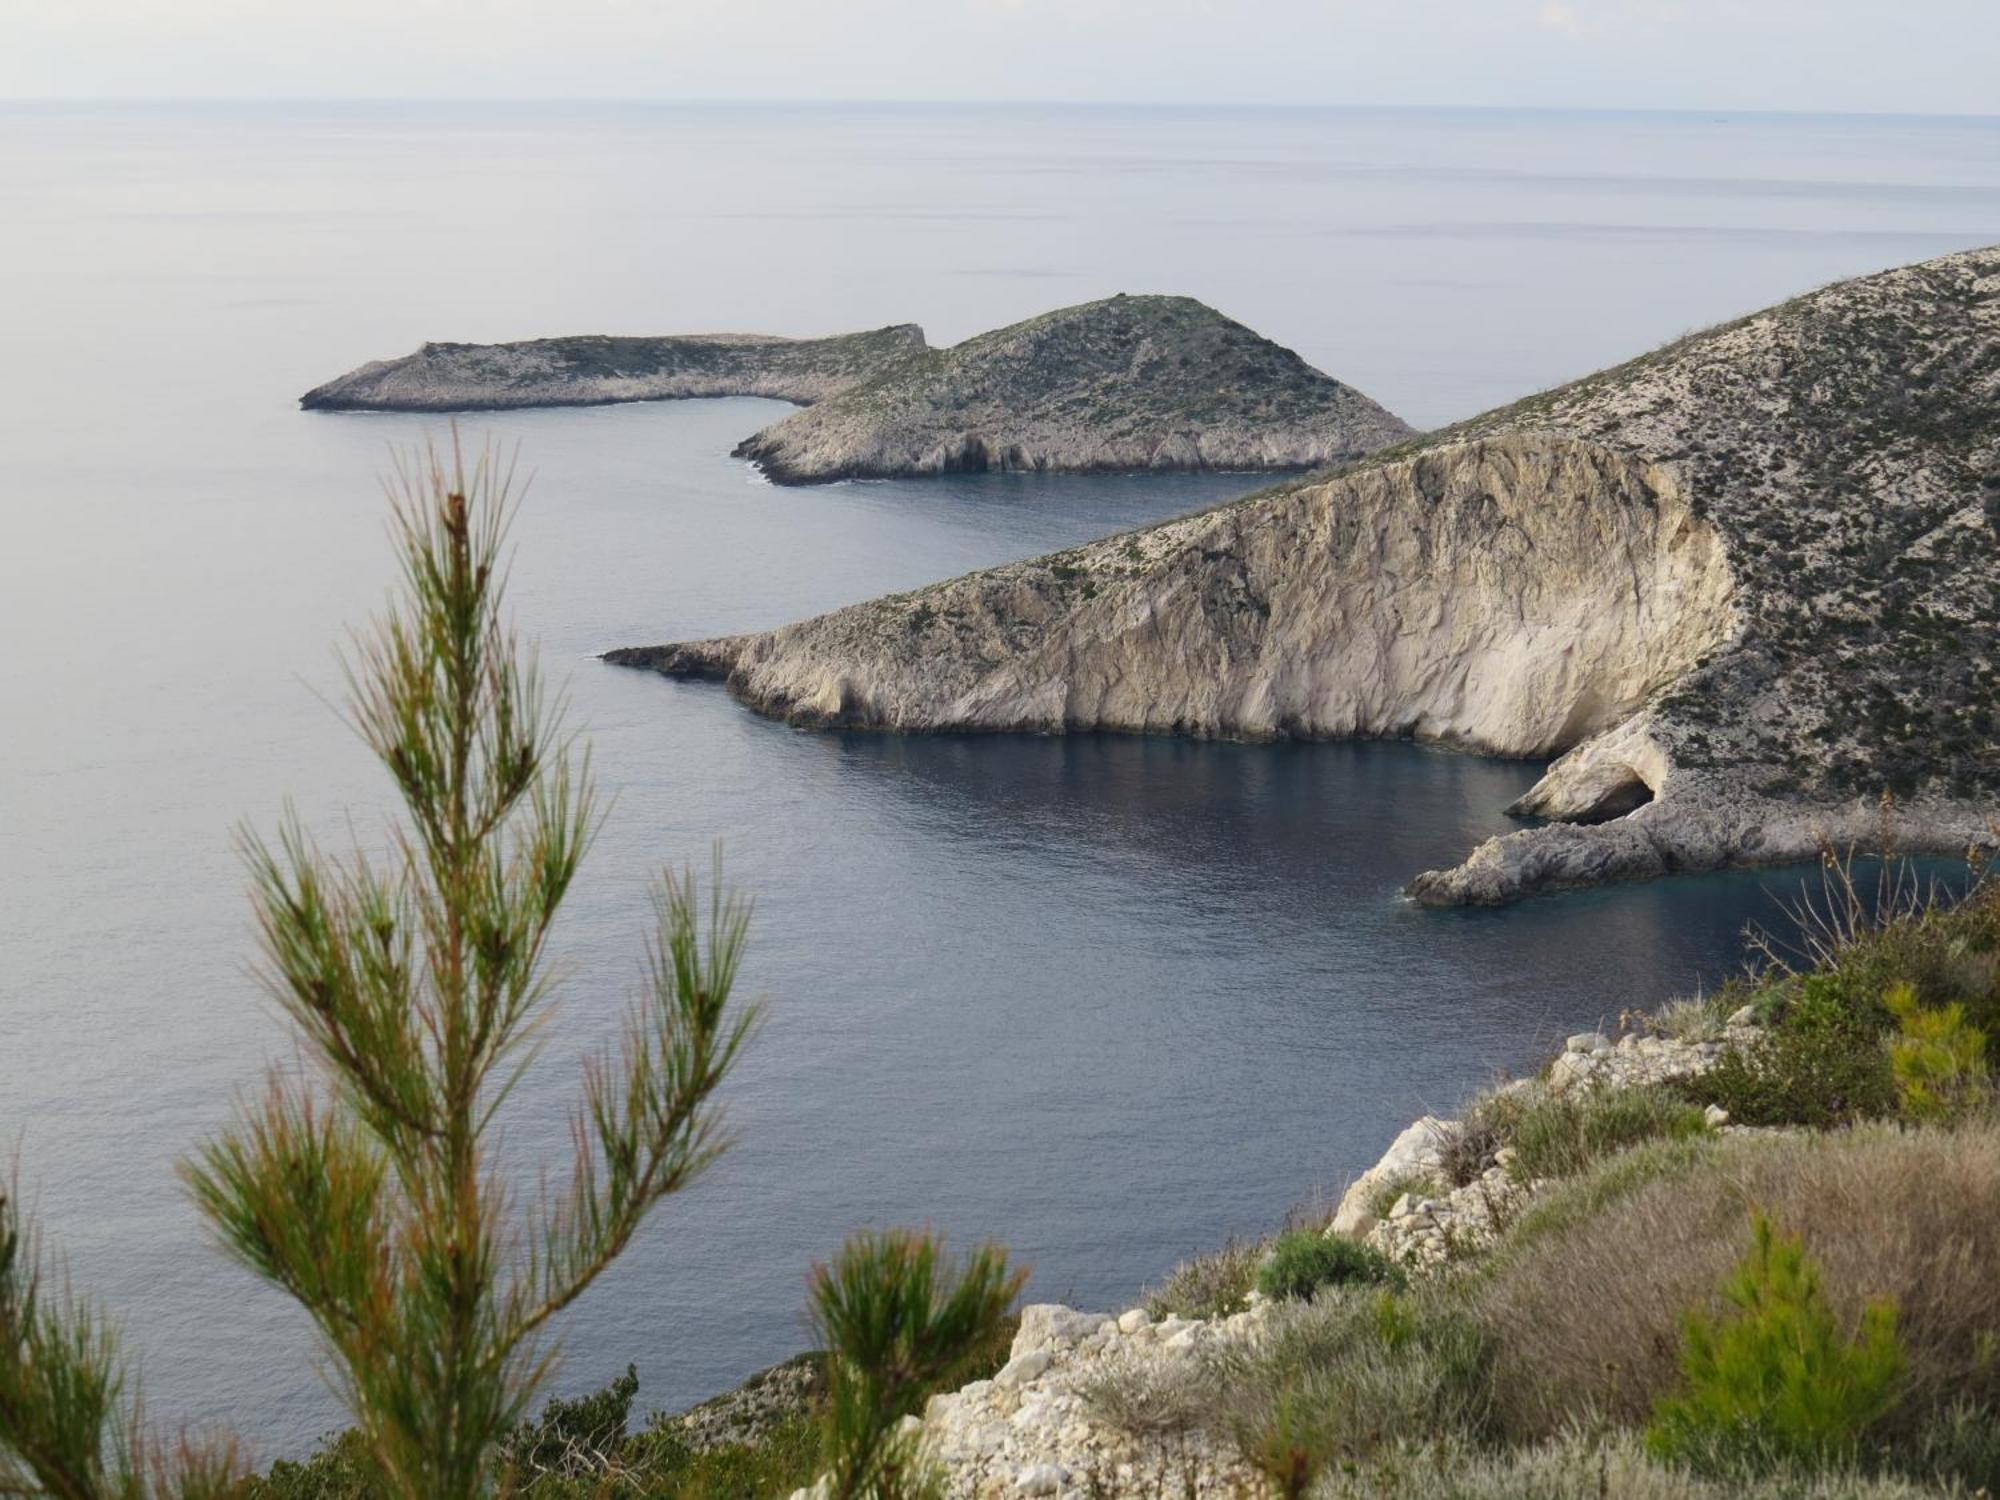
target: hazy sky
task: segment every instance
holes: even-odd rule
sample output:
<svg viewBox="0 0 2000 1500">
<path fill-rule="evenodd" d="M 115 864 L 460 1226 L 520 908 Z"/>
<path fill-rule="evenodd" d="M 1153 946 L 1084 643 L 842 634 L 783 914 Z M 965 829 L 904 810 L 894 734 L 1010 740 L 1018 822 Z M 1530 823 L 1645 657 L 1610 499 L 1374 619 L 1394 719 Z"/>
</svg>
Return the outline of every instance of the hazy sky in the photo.
<svg viewBox="0 0 2000 1500">
<path fill-rule="evenodd" d="M 0 97 L 455 97 L 1152 100 L 1342 104 L 1557 106 L 2000 113 L 2000 0 L 649 0 L 0 0 Z"/>
</svg>

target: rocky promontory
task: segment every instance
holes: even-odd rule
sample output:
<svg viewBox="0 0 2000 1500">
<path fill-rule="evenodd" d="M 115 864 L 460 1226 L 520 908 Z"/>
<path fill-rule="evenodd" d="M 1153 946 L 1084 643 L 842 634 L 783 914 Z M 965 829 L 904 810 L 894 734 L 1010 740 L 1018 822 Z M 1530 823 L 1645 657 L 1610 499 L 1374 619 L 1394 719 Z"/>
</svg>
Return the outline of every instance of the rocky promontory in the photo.
<svg viewBox="0 0 2000 1500">
<path fill-rule="evenodd" d="M 695 397 L 758 396 L 804 404 L 823 400 L 926 349 L 922 329 L 906 323 L 869 332 L 810 339 L 731 334 L 636 337 L 579 336 L 498 344 L 428 343 L 404 358 L 369 363 L 307 392 L 299 401 L 306 410 L 423 412 L 589 405 Z"/>
<path fill-rule="evenodd" d="M 1116 730 L 1246 738 L 1411 737 L 1507 756 L 1560 756 L 1514 811 L 1542 824 L 1487 842 L 1457 868 L 1418 876 L 1411 893 L 1429 904 L 1501 903 L 1542 889 L 1814 856 L 1825 843 L 1894 841 L 1907 850 L 1993 846 L 2000 779 L 2000 250 L 1989 248 L 1840 283 L 1466 423 L 1200 514 L 749 636 L 610 653 L 620 663 L 724 680 L 750 706 L 797 724 L 912 730 Z"/>
<path fill-rule="evenodd" d="M 1412 429 L 1361 393 L 1311 367 L 1297 355 L 1189 297 L 1123 295 L 1050 313 L 911 358 L 757 434 L 736 449 L 780 483 L 996 470 L 1261 470 L 1308 467 L 1353 458 L 1411 436 Z"/>
<path fill-rule="evenodd" d="M 807 407 L 747 439 L 734 450 L 780 484 L 996 470 L 1274 470 L 1307 468 L 1353 458 L 1411 436 L 1412 429 L 1362 394 L 1313 368 L 1300 357 L 1191 298 L 1123 295 L 1050 313 L 940 349 L 931 349 L 915 324 L 823 339 L 796 340 L 750 335 L 550 339 L 502 345 L 427 344 L 412 356 L 370 364 L 306 393 L 303 408 L 338 411 L 438 411 L 597 404 L 692 397 L 762 396 Z"/>
</svg>

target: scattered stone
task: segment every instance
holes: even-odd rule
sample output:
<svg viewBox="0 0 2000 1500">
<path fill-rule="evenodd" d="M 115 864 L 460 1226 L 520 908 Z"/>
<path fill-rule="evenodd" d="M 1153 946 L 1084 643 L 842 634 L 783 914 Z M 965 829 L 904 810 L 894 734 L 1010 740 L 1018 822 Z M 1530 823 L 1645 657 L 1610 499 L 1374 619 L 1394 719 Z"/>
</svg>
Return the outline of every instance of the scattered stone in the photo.
<svg viewBox="0 0 2000 1500">
<path fill-rule="evenodd" d="M 1055 1357 L 1048 1349 L 1038 1349 L 1015 1356 L 994 1378 L 995 1384 L 1005 1387 L 1016 1387 L 1030 1383 L 1047 1370 Z"/>
</svg>

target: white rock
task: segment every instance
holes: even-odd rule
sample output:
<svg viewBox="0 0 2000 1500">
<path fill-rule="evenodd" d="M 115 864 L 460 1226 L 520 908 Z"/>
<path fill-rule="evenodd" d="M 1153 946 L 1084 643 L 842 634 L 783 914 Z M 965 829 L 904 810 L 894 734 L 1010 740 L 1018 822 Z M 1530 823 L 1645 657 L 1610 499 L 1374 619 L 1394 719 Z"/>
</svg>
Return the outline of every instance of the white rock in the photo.
<svg viewBox="0 0 2000 1500">
<path fill-rule="evenodd" d="M 1388 1214 L 1388 1218 L 1393 1221 L 1400 1220 L 1408 1216 L 1412 1211 L 1412 1202 L 1411 1195 L 1407 1193 L 1400 1194 L 1390 1208 Z"/>
<path fill-rule="evenodd" d="M 1704 1119 L 1709 1127 L 1718 1129 L 1729 1122 L 1730 1116 L 1728 1111 L 1717 1105 L 1709 1104 L 1704 1111 Z"/>
<path fill-rule="evenodd" d="M 1366 1235 L 1376 1220 L 1371 1204 L 1384 1185 L 1396 1179 L 1435 1172 L 1441 1164 L 1443 1147 L 1457 1127 L 1457 1123 L 1426 1115 L 1405 1129 L 1395 1140 L 1379 1161 L 1347 1188 L 1331 1224 L 1330 1233 L 1355 1239 Z"/>
<path fill-rule="evenodd" d="M 1753 1005 L 1746 1004 L 1731 1014 L 1725 1024 L 1731 1028 L 1755 1026 L 1757 1018 L 1756 1011 Z"/>
<path fill-rule="evenodd" d="M 1068 1479 L 1067 1469 L 1055 1464 L 1037 1464 L 1024 1467 L 1016 1474 L 1015 1489 L 1020 1493 L 1030 1495 L 1046 1495 L 1056 1493 Z"/>
<path fill-rule="evenodd" d="M 1117 1326 L 1120 1332 L 1129 1335 L 1147 1326 L 1152 1322 L 1151 1315 L 1143 1308 L 1133 1308 L 1122 1314 L 1117 1320 Z"/>
<path fill-rule="evenodd" d="M 1036 1304 L 1022 1309 L 1020 1328 L 1012 1350 L 1017 1354 L 1050 1346 L 1073 1344 L 1097 1331 L 1105 1315 L 1080 1312 L 1060 1304 Z"/>
<path fill-rule="evenodd" d="M 1053 1354 L 1045 1349 L 1036 1349 L 1015 1356 L 994 1378 L 994 1384 L 1004 1388 L 1016 1388 L 1036 1379 L 1046 1372 L 1053 1362 Z"/>
<path fill-rule="evenodd" d="M 1577 1033 L 1567 1038 L 1564 1049 L 1569 1052 L 1592 1053 L 1611 1050 L 1611 1042 L 1600 1032 Z"/>
</svg>

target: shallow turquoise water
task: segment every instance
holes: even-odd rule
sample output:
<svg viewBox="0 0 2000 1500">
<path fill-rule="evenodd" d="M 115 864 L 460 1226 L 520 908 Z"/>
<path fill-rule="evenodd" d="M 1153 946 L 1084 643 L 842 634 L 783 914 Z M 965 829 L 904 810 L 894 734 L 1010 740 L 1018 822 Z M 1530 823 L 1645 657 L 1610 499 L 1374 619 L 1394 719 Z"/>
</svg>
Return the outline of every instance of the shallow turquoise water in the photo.
<svg viewBox="0 0 2000 1500">
<path fill-rule="evenodd" d="M 301 415 L 294 395 L 350 364 L 437 339 L 737 326 L 806 332 L 919 318 L 941 339 L 1119 287 L 1201 294 L 1421 422 L 1442 421 L 1824 279 L 2000 236 L 2000 156 L 1989 124 L 1221 112 L 249 110 L 0 112 L 0 280 L 12 355 L 0 377 L 0 705 L 0 1127 L 77 1275 L 125 1318 L 163 1417 L 235 1421 L 265 1454 L 294 1449 L 337 1420 L 296 1313 L 209 1252 L 170 1168 L 287 1047 L 243 972 L 251 949 L 230 830 L 244 816 L 268 828 L 287 795 L 330 837 L 376 828 L 382 787 L 331 712 L 333 639 L 378 602 L 388 573 L 374 473 L 419 421 Z M 1729 972 L 1740 929 L 1800 877 L 1738 875 L 1552 898 L 1501 913 L 1421 914 L 1396 899 L 1401 882 L 1509 826 L 1499 811 L 1537 770 L 1401 745 L 1244 747 L 1140 740 L 804 736 L 747 715 L 719 691 L 601 667 L 602 648 L 759 626 L 1189 509 L 1247 487 L 1241 478 L 978 478 L 784 492 L 725 456 L 781 407 L 724 401 L 482 418 L 539 471 L 519 528 L 515 603 L 569 688 L 615 806 L 561 931 L 568 1003 L 508 1132 L 516 1160 L 556 1148 L 579 1054 L 608 1035 L 635 976 L 649 871 L 725 843 L 732 872 L 760 901 L 748 979 L 772 1017 L 731 1095 L 742 1147 L 655 1227 L 572 1319 L 569 1388 L 639 1363 L 646 1402 L 690 1401 L 798 1347 L 804 1270 L 851 1226 L 915 1221 L 1008 1240 L 1035 1269 L 1035 1295 L 1113 1303 L 1187 1252 L 1261 1226 L 1370 1161 L 1396 1129 L 1562 1034 Z"/>
</svg>

